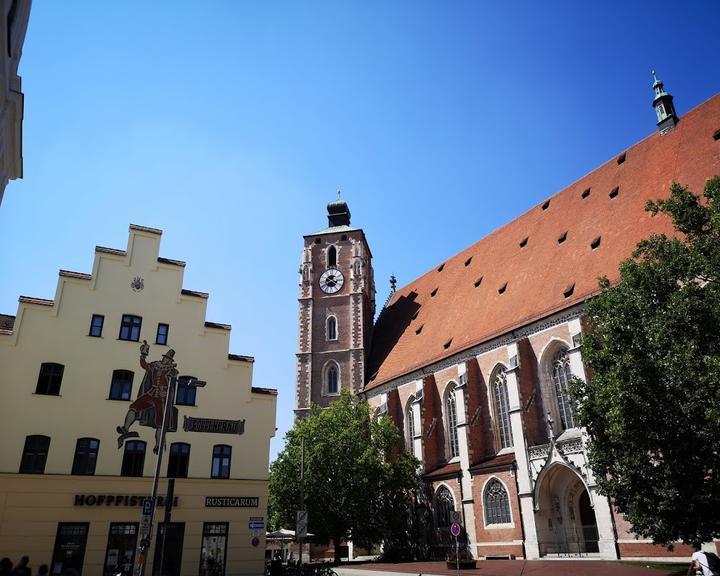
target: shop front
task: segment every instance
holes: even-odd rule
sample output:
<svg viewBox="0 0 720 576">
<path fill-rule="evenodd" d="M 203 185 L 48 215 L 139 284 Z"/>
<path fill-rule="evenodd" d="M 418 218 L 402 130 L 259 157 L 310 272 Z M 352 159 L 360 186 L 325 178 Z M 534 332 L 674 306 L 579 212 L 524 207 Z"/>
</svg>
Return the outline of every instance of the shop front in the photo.
<svg viewBox="0 0 720 576">
<path fill-rule="evenodd" d="M 72 568 L 80 575 L 131 576 L 136 557 L 142 518 L 143 489 L 149 489 L 149 478 L 86 478 L 63 476 L 0 475 L 0 548 L 5 556 L 14 557 L 29 556 L 33 567 L 48 563 L 52 575 L 60 575 Z M 263 571 L 264 531 L 257 530 L 258 522 L 264 523 L 267 503 L 266 482 L 234 480 L 220 482 L 209 480 L 177 479 L 170 523 L 163 523 L 164 510 L 158 507 L 146 574 L 174 576 L 222 574 L 257 574 Z"/>
</svg>

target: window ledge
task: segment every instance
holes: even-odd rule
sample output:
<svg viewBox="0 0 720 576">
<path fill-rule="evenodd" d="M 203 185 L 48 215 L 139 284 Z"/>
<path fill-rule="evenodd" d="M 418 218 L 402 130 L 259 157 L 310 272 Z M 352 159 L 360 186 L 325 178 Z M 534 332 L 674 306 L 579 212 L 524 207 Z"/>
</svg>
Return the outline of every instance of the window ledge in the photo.
<svg viewBox="0 0 720 576">
<path fill-rule="evenodd" d="M 47 394 L 35 392 L 33 394 L 34 396 L 47 397 L 53 397 L 60 398 L 63 396 L 60 394 Z"/>
<path fill-rule="evenodd" d="M 508 454 L 514 453 L 515 451 L 514 447 L 507 447 L 498 451 L 496 455 L 498 456 Z"/>
<path fill-rule="evenodd" d="M 460 455 L 453 457 L 447 461 L 448 464 L 457 463 L 455 462 L 460 462 Z"/>
<path fill-rule="evenodd" d="M 510 523 L 492 524 L 486 524 L 484 528 L 488 530 L 492 530 L 511 529 L 515 527 L 514 521 Z"/>
<path fill-rule="evenodd" d="M 108 397 L 107 400 L 112 401 L 128 402 L 132 402 L 132 400 L 131 399 L 127 399 L 117 398 Z"/>
</svg>

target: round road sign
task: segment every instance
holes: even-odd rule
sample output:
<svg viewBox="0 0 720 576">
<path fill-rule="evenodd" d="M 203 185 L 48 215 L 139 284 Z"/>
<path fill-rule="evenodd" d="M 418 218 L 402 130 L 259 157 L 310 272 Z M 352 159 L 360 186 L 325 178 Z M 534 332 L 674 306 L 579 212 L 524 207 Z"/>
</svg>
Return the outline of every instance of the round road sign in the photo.
<svg viewBox="0 0 720 576">
<path fill-rule="evenodd" d="M 461 531 L 461 527 L 458 523 L 453 523 L 451 526 L 450 531 L 452 535 L 456 537 L 460 535 Z"/>
<path fill-rule="evenodd" d="M 259 545 L 260 541 L 258 537 L 254 537 L 251 541 L 252 546 L 256 547 Z"/>
</svg>

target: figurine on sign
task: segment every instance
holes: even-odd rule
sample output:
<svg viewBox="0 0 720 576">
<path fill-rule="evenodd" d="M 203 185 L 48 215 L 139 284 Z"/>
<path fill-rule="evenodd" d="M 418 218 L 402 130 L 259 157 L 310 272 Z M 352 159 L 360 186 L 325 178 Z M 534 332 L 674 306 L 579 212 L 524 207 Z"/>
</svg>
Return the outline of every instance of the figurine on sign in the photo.
<svg viewBox="0 0 720 576">
<path fill-rule="evenodd" d="M 174 359 L 175 351 L 171 349 L 164 353 L 161 360 L 150 362 L 146 361 L 149 351 L 149 345 L 145 339 L 140 348 L 140 365 L 146 372 L 139 390 L 137 399 L 130 405 L 123 425 L 116 428 L 119 435 L 118 440 L 118 448 L 121 448 L 126 439 L 139 437 L 138 433 L 129 429 L 137 419 L 143 424 L 155 428 L 155 446 L 152 452 L 157 453 L 159 445 L 163 419 L 163 408 L 165 400 L 168 395 L 168 389 L 172 384 L 178 373 Z M 173 417 L 169 412 L 168 416 Z"/>
</svg>

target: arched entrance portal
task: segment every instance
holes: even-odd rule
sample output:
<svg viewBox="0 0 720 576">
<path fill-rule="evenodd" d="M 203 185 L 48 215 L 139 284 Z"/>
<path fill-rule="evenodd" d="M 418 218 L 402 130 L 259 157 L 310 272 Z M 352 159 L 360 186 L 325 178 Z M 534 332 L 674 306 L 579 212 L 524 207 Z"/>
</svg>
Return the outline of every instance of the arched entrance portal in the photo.
<svg viewBox="0 0 720 576">
<path fill-rule="evenodd" d="M 599 552 L 597 523 L 588 492 L 580 477 L 567 466 L 555 463 L 538 479 L 541 483 L 536 493 L 538 506 L 536 513 L 536 522 L 540 556 L 580 556 Z"/>
</svg>

